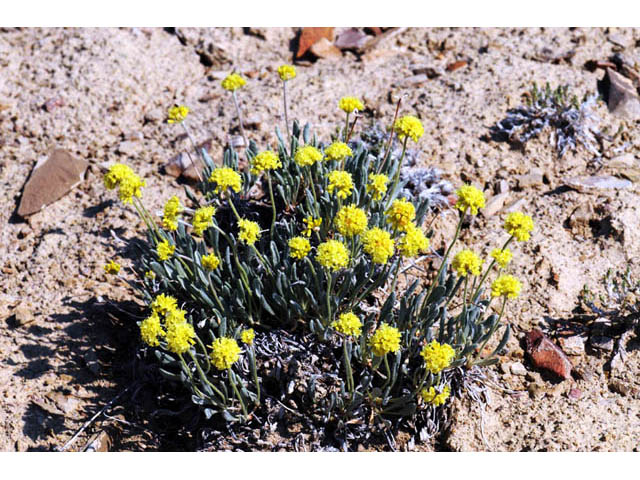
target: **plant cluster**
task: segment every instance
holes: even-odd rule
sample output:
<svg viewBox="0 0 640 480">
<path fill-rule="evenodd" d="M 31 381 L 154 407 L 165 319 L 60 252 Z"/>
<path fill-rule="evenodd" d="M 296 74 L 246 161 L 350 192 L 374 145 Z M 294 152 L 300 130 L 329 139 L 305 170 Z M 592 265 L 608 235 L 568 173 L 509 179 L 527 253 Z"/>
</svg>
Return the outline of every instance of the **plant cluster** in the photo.
<svg viewBox="0 0 640 480">
<path fill-rule="evenodd" d="M 196 192 L 186 188 L 187 206 L 176 197 L 168 198 L 160 218 L 149 213 L 141 200 L 140 188 L 145 185 L 128 167 L 116 163 L 105 176 L 105 187 L 117 190 L 122 201 L 135 207 L 147 227 L 147 237 L 133 268 L 138 280 L 134 283 L 149 309 L 148 317 L 139 323 L 141 337 L 158 359 L 160 371 L 166 378 L 184 383 L 207 416 L 219 415 L 230 422 L 245 422 L 256 413 L 265 397 L 266 381 L 278 351 L 270 346 L 297 333 L 317 345 L 319 354 L 339 361 L 321 359 L 318 364 L 333 370 L 308 378 L 306 394 L 312 405 L 309 415 L 344 424 L 355 419 L 370 425 L 374 418 L 409 417 L 419 410 L 432 409 L 447 403 L 451 390 L 449 371 L 495 362 L 494 356 L 506 345 L 510 330 L 507 324 L 495 348 L 485 349 L 500 327 L 507 300 L 519 296 L 522 284 L 508 272 L 512 241 L 527 241 L 533 228 L 532 218 L 517 211 L 505 217 L 505 241 L 486 258 L 457 244 L 465 216 L 476 215 L 486 202 L 482 191 L 468 184 L 458 188 L 455 207 L 460 214 L 456 232 L 442 256 L 433 251 L 422 224 L 429 213 L 429 199 L 411 201 L 399 196 L 406 184 L 400 173 L 408 142 L 418 142 L 424 131 L 420 119 L 409 115 L 395 119 L 389 130 L 403 147 L 399 156 L 390 155 L 391 143 L 373 153 L 362 141 L 349 142 L 356 121 L 349 121 L 364 105 L 355 97 L 343 97 L 338 105 L 346 114 L 344 127 L 332 141 L 324 143 L 294 121 L 286 138 L 276 129 L 277 142 L 272 148 L 260 149 L 252 140 L 244 151 L 249 168 L 240 171 L 238 153 L 228 148 L 217 165 L 204 149 L 197 151 L 203 163 L 203 175 Z M 432 281 L 415 280 L 402 292 L 396 287 L 402 267 L 422 253 L 441 258 Z M 169 123 L 181 123 L 191 138 L 186 122 L 188 109 L 178 106 L 169 109 Z M 246 83 L 235 73 L 222 82 L 238 106 L 236 91 Z M 279 73 L 284 86 L 295 77 L 295 70 L 280 68 Z M 258 185 L 266 194 L 258 201 L 247 193 Z M 119 271 L 110 263 L 104 270 L 115 275 Z M 488 289 L 484 286 L 491 274 L 494 278 Z M 385 288 L 389 295 L 377 301 Z"/>
<path fill-rule="evenodd" d="M 579 144 L 595 156 L 601 157 L 598 140 L 603 137 L 598 127 L 600 121 L 593 111 L 598 97 L 594 95 L 585 96 L 581 101 L 575 95 L 571 95 L 567 85 L 552 89 L 547 81 L 544 89 L 539 89 L 536 82 L 525 96 L 525 104 L 507 111 L 507 116 L 498 122 L 490 129 L 493 137 L 498 140 L 505 141 L 520 145 L 524 145 L 533 138 L 537 138 L 543 131 L 548 130 L 555 139 L 556 152 L 560 158 L 569 150 L 575 151 Z"/>
</svg>

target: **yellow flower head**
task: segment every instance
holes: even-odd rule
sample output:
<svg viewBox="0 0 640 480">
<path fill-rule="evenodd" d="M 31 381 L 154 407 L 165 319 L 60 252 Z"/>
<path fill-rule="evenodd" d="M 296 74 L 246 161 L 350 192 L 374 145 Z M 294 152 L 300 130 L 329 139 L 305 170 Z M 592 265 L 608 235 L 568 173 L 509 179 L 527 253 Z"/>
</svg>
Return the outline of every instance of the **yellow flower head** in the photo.
<svg viewBox="0 0 640 480">
<path fill-rule="evenodd" d="M 105 264 L 103 267 L 106 273 L 109 274 L 114 274 L 114 275 L 118 274 L 121 268 L 121 265 L 117 263 L 110 259 L 109 263 Z"/>
<path fill-rule="evenodd" d="M 178 215 L 182 209 L 178 196 L 172 196 L 166 203 L 164 207 L 163 216 L 163 226 L 167 229 L 173 231 L 177 230 L 178 227 L 177 220 Z"/>
<path fill-rule="evenodd" d="M 165 332 L 161 326 L 160 319 L 157 313 L 153 312 L 150 316 L 141 322 L 140 327 L 140 331 L 142 339 L 145 343 L 151 346 L 159 346 L 159 341 L 158 337 L 161 337 L 165 335 Z"/>
<path fill-rule="evenodd" d="M 414 116 L 404 116 L 395 121 L 394 130 L 401 141 L 406 137 L 410 138 L 416 143 L 424 133 L 424 129 L 420 120 Z"/>
<path fill-rule="evenodd" d="M 186 322 L 186 311 L 178 308 L 176 308 L 167 312 L 165 316 L 165 327 L 169 330 L 175 326 Z"/>
<path fill-rule="evenodd" d="M 349 252 L 345 245 L 339 241 L 335 240 L 328 240 L 318 246 L 316 257 L 316 260 L 324 267 L 336 271 L 347 266 L 349 262 Z"/>
<path fill-rule="evenodd" d="M 509 234 L 513 236 L 519 241 L 528 241 L 530 238 L 530 233 L 535 226 L 531 217 L 521 212 L 513 212 L 508 214 L 505 220 L 504 228 Z"/>
<path fill-rule="evenodd" d="M 239 231 L 239 239 L 243 241 L 248 245 L 253 245 L 260 236 L 260 229 L 259 225 L 255 222 L 246 219 L 242 219 L 238 221 Z"/>
<path fill-rule="evenodd" d="M 496 262 L 501 268 L 505 268 L 511 260 L 513 255 L 511 251 L 507 248 L 503 250 L 497 248 L 492 250 L 490 256 L 495 259 Z"/>
<path fill-rule="evenodd" d="M 241 341 L 245 344 L 250 345 L 253 343 L 255 337 L 255 333 L 253 329 L 249 328 L 242 331 L 240 337 Z"/>
<path fill-rule="evenodd" d="M 220 259 L 219 258 L 215 253 L 213 253 L 202 256 L 202 266 L 207 270 L 214 270 L 218 267 L 220 263 Z"/>
<path fill-rule="evenodd" d="M 354 155 L 351 149 L 346 143 L 336 141 L 327 147 L 324 151 L 325 156 L 325 160 L 334 161 L 343 161 L 346 157 Z"/>
<path fill-rule="evenodd" d="M 353 183 L 351 174 L 347 172 L 339 170 L 335 170 L 330 172 L 328 176 L 329 180 L 328 191 L 331 195 L 336 189 L 336 194 L 339 198 L 344 199 L 350 195 L 352 191 L 353 187 Z"/>
<path fill-rule="evenodd" d="M 456 191 L 458 199 L 454 207 L 464 213 L 468 210 L 468 214 L 475 215 L 478 213 L 478 208 L 485 208 L 485 198 L 482 191 L 471 185 L 464 185 Z"/>
<path fill-rule="evenodd" d="M 421 393 L 421 397 L 425 402 L 435 406 L 440 406 L 444 404 L 450 395 L 450 387 L 447 385 L 442 388 L 441 393 L 438 393 L 433 386 L 428 389 L 426 388 L 422 389 Z"/>
<path fill-rule="evenodd" d="M 131 168 L 123 164 L 114 164 L 104 176 L 103 179 L 105 187 L 110 190 L 118 187 L 119 189 L 118 193 L 120 200 L 124 203 L 131 203 L 133 197 L 141 198 L 141 187 L 145 186 L 146 182 L 141 180 L 139 176 L 135 174 Z"/>
<path fill-rule="evenodd" d="M 338 105 L 339 108 L 348 114 L 353 112 L 355 110 L 361 111 L 365 108 L 363 104 L 358 98 L 354 97 L 347 96 L 341 98 Z"/>
<path fill-rule="evenodd" d="M 305 228 L 302 233 L 305 236 L 310 237 L 313 231 L 319 231 L 319 228 L 322 223 L 322 218 L 314 219 L 310 216 L 304 219 L 303 221 L 305 224 Z"/>
<path fill-rule="evenodd" d="M 340 209 L 335 218 L 335 224 L 338 231 L 342 236 L 349 237 L 361 234 L 366 229 L 368 220 L 367 221 L 367 216 L 364 210 L 359 208 L 355 204 L 351 204 Z"/>
<path fill-rule="evenodd" d="M 383 174 L 370 174 L 369 177 L 369 182 L 366 188 L 368 193 L 372 195 L 373 200 L 378 201 L 382 199 L 384 195 L 387 191 L 387 184 L 389 180 L 387 176 Z"/>
<path fill-rule="evenodd" d="M 230 91 L 234 91 L 240 88 L 246 84 L 246 80 L 238 74 L 232 73 L 225 78 L 221 83 L 222 87 L 226 90 Z"/>
<path fill-rule="evenodd" d="M 284 81 L 290 80 L 296 77 L 296 71 L 295 67 L 291 65 L 286 64 L 280 66 L 277 71 L 279 76 L 283 82 Z"/>
<path fill-rule="evenodd" d="M 491 293 L 492 297 L 506 296 L 508 298 L 513 299 L 517 297 L 520 293 L 522 286 L 521 282 L 513 276 L 508 274 L 499 276 L 493 283 L 491 287 Z"/>
<path fill-rule="evenodd" d="M 181 354 L 187 352 L 191 345 L 195 344 L 195 332 L 193 326 L 186 322 L 181 323 L 176 322 L 171 324 L 166 333 L 167 346 L 170 351 L 177 354 Z"/>
<path fill-rule="evenodd" d="M 351 312 L 347 312 L 340 315 L 338 320 L 334 321 L 331 326 L 337 331 L 347 336 L 360 336 L 362 328 L 362 323 L 358 317 Z"/>
<path fill-rule="evenodd" d="M 412 257 L 420 253 L 425 253 L 429 247 L 429 239 L 424 234 L 421 228 L 419 228 L 413 224 L 407 229 L 405 234 L 397 244 L 401 254 L 405 257 Z"/>
<path fill-rule="evenodd" d="M 257 154 L 253 159 L 251 163 L 251 174 L 257 175 L 266 170 L 271 170 L 283 167 L 277 155 L 272 151 L 265 151 Z"/>
<path fill-rule="evenodd" d="M 465 277 L 470 274 L 473 275 L 479 275 L 481 272 L 481 268 L 483 261 L 479 256 L 469 249 L 465 249 L 456 254 L 452 262 L 452 267 L 460 277 Z"/>
<path fill-rule="evenodd" d="M 393 201 L 391 207 L 385 212 L 387 216 L 387 223 L 391 224 L 393 228 L 401 231 L 405 231 L 410 228 L 415 217 L 415 208 L 413 204 L 405 199 L 398 199 Z"/>
<path fill-rule="evenodd" d="M 389 353 L 396 353 L 400 348 L 401 335 L 398 329 L 383 322 L 370 338 L 370 345 L 374 354 L 381 357 Z"/>
<path fill-rule="evenodd" d="M 216 187 L 214 193 L 218 194 L 230 188 L 237 193 L 241 190 L 242 182 L 241 176 L 231 168 L 227 167 L 220 167 L 213 170 L 208 180 L 210 183 L 216 183 Z"/>
<path fill-rule="evenodd" d="M 365 252 L 371 256 L 374 263 L 385 264 L 394 252 L 394 242 L 390 235 L 390 233 L 382 229 L 376 227 L 363 232 L 362 239 Z"/>
<path fill-rule="evenodd" d="M 171 124 L 175 123 L 179 123 L 183 122 L 186 118 L 189 112 L 189 108 L 183 105 L 178 106 L 174 106 L 168 109 L 168 118 L 167 123 Z"/>
<path fill-rule="evenodd" d="M 434 340 L 428 344 L 422 349 L 421 354 L 425 362 L 426 369 L 432 373 L 436 374 L 440 372 L 451 365 L 452 362 L 455 358 L 455 350 L 448 344 L 441 344 Z"/>
<path fill-rule="evenodd" d="M 117 163 L 110 167 L 109 171 L 104 175 L 103 179 L 105 187 L 109 190 L 116 188 L 122 181 L 124 179 L 135 174 L 129 166 L 123 164 Z"/>
<path fill-rule="evenodd" d="M 210 355 L 212 363 L 217 369 L 222 370 L 228 369 L 237 361 L 238 361 L 241 350 L 234 338 L 222 337 L 214 340 L 211 346 L 212 351 Z"/>
<path fill-rule="evenodd" d="M 298 236 L 289 240 L 288 245 L 290 249 L 290 256 L 300 260 L 307 256 L 311 249 L 310 241 L 304 237 Z"/>
<path fill-rule="evenodd" d="M 211 206 L 206 206 L 197 209 L 194 214 L 192 219 L 193 229 L 193 233 L 198 236 L 201 236 L 205 230 L 209 227 L 213 225 L 213 216 L 216 211 L 215 207 Z"/>
<path fill-rule="evenodd" d="M 322 160 L 323 156 L 322 152 L 313 146 L 308 145 L 298 148 L 294 157 L 294 161 L 301 167 L 314 165 L 313 164 Z"/>
<path fill-rule="evenodd" d="M 147 270 L 149 271 L 146 271 L 144 276 L 147 280 L 148 279 L 152 280 L 156 278 L 156 273 L 151 270 Z"/>
<path fill-rule="evenodd" d="M 155 298 L 151 304 L 152 311 L 162 314 L 166 314 L 166 313 L 177 309 L 177 299 L 169 295 L 159 294 Z"/>
<path fill-rule="evenodd" d="M 171 245 L 168 240 L 164 240 L 157 244 L 157 254 L 160 261 L 165 261 L 173 255 L 175 251 L 175 245 Z"/>
</svg>

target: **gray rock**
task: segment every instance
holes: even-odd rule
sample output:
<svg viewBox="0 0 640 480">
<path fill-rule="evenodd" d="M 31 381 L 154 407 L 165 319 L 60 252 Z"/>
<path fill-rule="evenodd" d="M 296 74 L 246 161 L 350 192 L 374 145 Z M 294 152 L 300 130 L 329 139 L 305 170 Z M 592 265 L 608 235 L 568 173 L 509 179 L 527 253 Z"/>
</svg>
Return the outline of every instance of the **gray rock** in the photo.
<svg viewBox="0 0 640 480">
<path fill-rule="evenodd" d="M 629 188 L 632 186 L 632 181 L 617 178 L 613 176 L 586 176 L 584 177 L 573 177 L 565 180 L 564 184 L 569 187 L 584 193 L 596 192 L 604 190 L 609 190 Z"/>
<path fill-rule="evenodd" d="M 544 175 L 542 170 L 538 168 L 532 168 L 529 173 L 522 175 L 517 176 L 518 185 L 521 189 L 538 186 L 543 184 L 543 179 Z"/>
<path fill-rule="evenodd" d="M 17 325 L 21 326 L 26 325 L 35 321 L 35 317 L 31 306 L 24 303 L 19 304 L 14 310 L 15 320 Z"/>
<path fill-rule="evenodd" d="M 481 210 L 484 217 L 489 217 L 494 215 L 500 211 L 508 200 L 510 196 L 509 192 L 506 192 L 495 195 L 488 200 L 484 209 Z"/>
<path fill-rule="evenodd" d="M 512 374 L 518 376 L 524 376 L 528 373 L 524 365 L 520 362 L 516 362 L 511 365 L 510 369 Z"/>
<path fill-rule="evenodd" d="M 640 98 L 631 80 L 623 76 L 610 68 L 607 68 L 605 77 L 599 84 L 599 89 L 603 91 L 608 107 L 609 111 L 618 116 L 628 118 L 632 120 L 640 118 Z"/>
<path fill-rule="evenodd" d="M 605 351 L 612 351 L 614 347 L 614 339 L 610 337 L 606 336 L 599 335 L 595 335 L 590 337 L 589 344 L 594 348 Z"/>
<path fill-rule="evenodd" d="M 561 346 L 564 352 L 569 355 L 578 356 L 585 354 L 585 338 L 578 335 L 574 336 L 560 339 Z"/>
<path fill-rule="evenodd" d="M 413 66 L 412 71 L 414 75 L 426 75 L 430 79 L 436 78 L 444 74 L 444 70 L 441 68 L 437 68 L 430 66 Z"/>
</svg>

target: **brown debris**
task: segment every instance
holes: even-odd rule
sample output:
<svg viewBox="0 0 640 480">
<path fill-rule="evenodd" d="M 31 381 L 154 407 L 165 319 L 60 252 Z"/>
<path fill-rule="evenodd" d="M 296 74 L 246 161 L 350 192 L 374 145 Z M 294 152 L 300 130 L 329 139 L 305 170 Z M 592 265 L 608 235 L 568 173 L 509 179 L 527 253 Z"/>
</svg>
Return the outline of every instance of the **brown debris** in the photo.
<svg viewBox="0 0 640 480">
<path fill-rule="evenodd" d="M 449 64 L 447 65 L 446 70 L 449 72 L 453 72 L 459 69 L 467 66 L 468 62 L 463 60 L 461 60 Z"/>
<path fill-rule="evenodd" d="M 569 379 L 571 375 L 572 365 L 565 353 L 554 343 L 539 329 L 535 328 L 526 334 L 525 339 L 526 351 L 530 358 L 534 367 L 550 372 L 562 379 Z"/>
<path fill-rule="evenodd" d="M 341 58 L 342 54 L 340 50 L 335 46 L 326 38 L 322 38 L 315 43 L 315 44 L 311 46 L 310 51 L 315 56 L 320 58 L 335 59 Z"/>
<path fill-rule="evenodd" d="M 54 202 L 62 197 L 83 180 L 84 172 L 89 164 L 84 160 L 73 157 L 68 151 L 56 148 L 44 162 L 38 162 L 32 171 L 31 175 L 25 186 L 17 213 L 22 217 L 30 215 L 39 211 L 45 206 Z"/>
<path fill-rule="evenodd" d="M 305 55 L 312 46 L 322 38 L 333 41 L 334 35 L 334 27 L 305 27 L 302 28 L 298 42 L 298 49 L 295 58 L 298 59 Z"/>
</svg>

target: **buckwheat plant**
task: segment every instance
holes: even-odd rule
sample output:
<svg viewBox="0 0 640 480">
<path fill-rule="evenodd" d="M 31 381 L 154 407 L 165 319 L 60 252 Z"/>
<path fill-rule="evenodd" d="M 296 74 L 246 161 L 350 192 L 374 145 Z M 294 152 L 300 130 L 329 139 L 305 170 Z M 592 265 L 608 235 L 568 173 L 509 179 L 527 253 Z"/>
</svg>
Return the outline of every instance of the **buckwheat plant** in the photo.
<svg viewBox="0 0 640 480">
<path fill-rule="evenodd" d="M 507 300 L 519 296 L 522 284 L 508 272 L 513 241 L 527 241 L 534 226 L 530 217 L 516 211 L 505 218 L 505 241 L 486 257 L 459 244 L 463 220 L 486 206 L 483 192 L 471 185 L 459 187 L 455 207 L 459 215 L 456 233 L 442 255 L 432 249 L 423 224 L 430 211 L 428 199 L 415 203 L 399 196 L 405 182 L 399 174 L 409 141 L 417 145 L 425 131 L 420 120 L 413 115 L 400 116 L 390 127 L 403 145 L 400 157 L 369 151 L 359 139 L 348 143 L 351 114 L 365 107 L 356 97 L 343 97 L 337 105 L 346 115 L 344 135 L 324 142 L 294 121 L 286 141 L 276 126 L 275 143 L 259 147 L 253 140 L 242 153 L 248 168 L 239 169 L 239 153 L 229 148 L 215 161 L 201 148 L 202 178 L 195 191 L 186 187 L 187 205 L 175 197 L 168 198 L 162 212 L 154 216 L 143 206 L 141 189 L 146 184 L 128 167 L 116 163 L 105 176 L 105 187 L 118 190 L 123 203 L 133 203 L 148 230 L 140 256 L 132 266 L 139 279 L 134 282 L 148 308 L 148 317 L 139 324 L 141 340 L 156 354 L 162 375 L 185 384 L 207 416 L 220 415 L 228 421 L 248 421 L 261 406 L 270 356 L 261 339 L 278 333 L 311 336 L 329 352 L 321 364 L 340 380 L 334 387 L 321 386 L 317 377 L 307 379 L 307 395 L 313 407 L 305 414 L 343 424 L 353 418 L 372 426 L 375 418 L 405 417 L 446 404 L 452 392 L 450 371 L 491 363 L 509 338 L 508 325 L 494 348 L 486 351 L 486 346 L 500 327 Z M 437 259 L 438 268 L 431 278 L 414 279 L 404 290 L 397 289 L 401 271 L 424 259 Z M 175 106 L 169 112 L 169 123 L 184 123 L 189 109 Z M 230 75 L 222 86 L 232 92 L 246 83 L 241 77 Z M 292 79 L 296 71 L 282 67 L 278 72 L 283 82 Z M 248 193 L 256 190 L 264 192 L 260 199 Z M 105 266 L 107 272 L 118 273 L 112 264 Z"/>
</svg>

